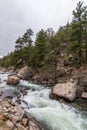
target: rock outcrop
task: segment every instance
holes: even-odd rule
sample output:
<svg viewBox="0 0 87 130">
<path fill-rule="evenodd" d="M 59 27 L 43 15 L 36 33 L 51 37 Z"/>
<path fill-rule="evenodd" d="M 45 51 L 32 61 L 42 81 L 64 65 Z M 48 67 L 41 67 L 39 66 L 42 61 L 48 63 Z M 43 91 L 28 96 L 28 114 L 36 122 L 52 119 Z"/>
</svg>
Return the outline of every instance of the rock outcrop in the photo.
<svg viewBox="0 0 87 130">
<path fill-rule="evenodd" d="M 27 80 L 27 79 L 31 79 L 34 74 L 34 69 L 33 71 L 30 67 L 26 66 L 24 68 L 20 69 L 17 75 L 19 78 Z"/>
<path fill-rule="evenodd" d="M 56 99 L 65 99 L 65 101 L 71 102 L 75 100 L 76 98 L 76 92 L 77 90 L 76 83 L 73 83 L 70 82 L 66 83 L 61 83 L 57 84 L 52 88 L 51 92 L 50 97 Z"/>
<path fill-rule="evenodd" d="M 21 107 L 15 105 L 13 102 L 6 99 L 2 100 L 0 102 L 0 130 L 44 130 L 44 128 L 31 116 L 27 114 L 26 113 Z"/>
<path fill-rule="evenodd" d="M 19 83 L 20 82 L 20 78 L 16 77 L 18 76 L 11 75 L 9 77 L 8 75 L 7 84 L 10 85 L 15 85 Z"/>
</svg>

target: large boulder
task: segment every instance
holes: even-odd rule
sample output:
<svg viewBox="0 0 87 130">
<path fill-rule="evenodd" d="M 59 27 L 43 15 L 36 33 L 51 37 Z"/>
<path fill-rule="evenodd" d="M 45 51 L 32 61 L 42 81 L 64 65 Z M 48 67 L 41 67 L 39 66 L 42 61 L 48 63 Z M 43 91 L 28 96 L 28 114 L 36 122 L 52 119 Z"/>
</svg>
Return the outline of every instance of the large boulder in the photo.
<svg viewBox="0 0 87 130">
<path fill-rule="evenodd" d="M 17 75 L 19 78 L 27 80 L 27 79 L 31 79 L 32 78 L 34 74 L 34 69 L 33 71 L 30 67 L 26 66 L 24 68 L 20 69 Z"/>
<path fill-rule="evenodd" d="M 19 83 L 20 82 L 20 78 L 17 77 L 13 75 L 12 76 L 8 76 L 7 83 L 9 85 L 15 85 Z"/>
<path fill-rule="evenodd" d="M 75 100 L 76 98 L 76 92 L 77 90 L 76 83 L 69 82 L 67 83 L 60 83 L 55 85 L 51 91 L 50 97 L 56 99 L 65 99 L 65 101 L 71 102 Z"/>
</svg>

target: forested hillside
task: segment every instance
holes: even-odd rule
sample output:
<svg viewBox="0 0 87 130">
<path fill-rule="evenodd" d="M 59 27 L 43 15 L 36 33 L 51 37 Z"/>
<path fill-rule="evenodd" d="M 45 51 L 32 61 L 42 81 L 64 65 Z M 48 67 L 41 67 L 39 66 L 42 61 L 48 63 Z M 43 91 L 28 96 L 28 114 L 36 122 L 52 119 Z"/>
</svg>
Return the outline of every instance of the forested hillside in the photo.
<svg viewBox="0 0 87 130">
<path fill-rule="evenodd" d="M 30 28 L 21 36 L 16 40 L 15 45 L 15 50 L 6 56 L 3 57 L 0 61 L 1 66 L 5 67 L 14 66 L 15 68 L 15 69 L 24 65 L 27 65 L 31 67 L 36 70 L 39 70 L 48 72 L 54 75 L 55 81 L 56 81 L 58 74 L 57 76 L 57 71 L 59 67 L 63 64 L 63 66 L 74 67 L 80 67 L 87 64 L 87 8 L 84 4 L 83 2 L 79 2 L 76 7 L 76 9 L 72 11 L 73 16 L 72 20 L 69 24 L 69 20 L 65 26 L 60 26 L 57 32 L 53 32 L 55 31 L 51 28 L 49 28 L 46 30 L 42 29 L 37 33 L 35 41 L 32 40 L 32 37 L 34 33 L 32 29 Z M 62 76 L 61 73 L 60 76 Z"/>
</svg>

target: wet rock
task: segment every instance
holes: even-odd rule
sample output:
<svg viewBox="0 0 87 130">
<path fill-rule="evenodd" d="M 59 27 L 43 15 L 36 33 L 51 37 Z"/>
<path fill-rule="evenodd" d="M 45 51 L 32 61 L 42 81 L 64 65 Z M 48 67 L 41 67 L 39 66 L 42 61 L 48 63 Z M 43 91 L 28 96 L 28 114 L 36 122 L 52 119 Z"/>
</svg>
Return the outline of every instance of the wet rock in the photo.
<svg viewBox="0 0 87 130">
<path fill-rule="evenodd" d="M 20 70 L 17 75 L 19 78 L 27 80 L 25 79 L 31 79 L 32 78 L 34 74 L 34 69 L 33 71 L 30 67 L 26 66 L 24 68 L 20 69 Z"/>
<path fill-rule="evenodd" d="M 60 99 L 58 100 L 63 99 L 64 99 L 69 102 L 71 102 L 75 100 L 76 98 L 76 92 L 77 90 L 76 83 L 73 83 L 70 82 L 66 83 L 60 83 L 55 85 L 51 91 L 50 97 L 56 99 Z"/>
<path fill-rule="evenodd" d="M 8 76 L 7 83 L 9 85 L 15 85 L 19 83 L 20 81 L 20 79 L 18 77 L 14 76 Z"/>
</svg>

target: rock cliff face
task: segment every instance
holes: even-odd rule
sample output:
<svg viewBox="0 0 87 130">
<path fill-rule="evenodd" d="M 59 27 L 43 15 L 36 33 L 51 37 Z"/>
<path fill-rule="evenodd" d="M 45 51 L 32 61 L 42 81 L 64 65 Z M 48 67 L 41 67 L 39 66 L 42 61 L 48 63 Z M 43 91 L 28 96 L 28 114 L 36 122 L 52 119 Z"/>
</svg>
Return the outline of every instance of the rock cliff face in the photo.
<svg viewBox="0 0 87 130">
<path fill-rule="evenodd" d="M 44 130 L 44 128 L 31 116 L 26 114 L 26 112 L 20 107 L 15 105 L 13 102 L 6 99 L 2 100 L 0 102 L 0 130 Z"/>
</svg>

